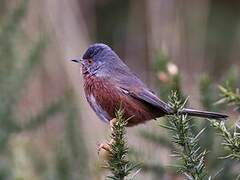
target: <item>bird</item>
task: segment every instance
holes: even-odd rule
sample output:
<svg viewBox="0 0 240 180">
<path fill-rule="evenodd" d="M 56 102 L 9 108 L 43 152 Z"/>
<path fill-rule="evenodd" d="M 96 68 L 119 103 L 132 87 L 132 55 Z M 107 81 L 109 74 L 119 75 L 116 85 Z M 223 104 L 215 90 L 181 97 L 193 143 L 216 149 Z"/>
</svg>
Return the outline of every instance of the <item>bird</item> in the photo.
<svg viewBox="0 0 240 180">
<path fill-rule="evenodd" d="M 91 107 L 98 117 L 103 121 L 109 123 L 115 119 L 115 114 L 118 109 L 122 108 L 124 112 L 123 117 L 128 120 L 127 125 L 129 127 L 144 123 L 150 120 L 165 116 L 174 114 L 173 108 L 167 103 L 162 100 L 149 88 L 143 83 L 137 75 L 130 70 L 130 69 L 108 45 L 101 43 L 97 43 L 90 45 L 81 58 L 72 59 L 73 62 L 80 63 L 84 82 L 84 90 L 86 98 Z M 228 116 L 224 114 L 214 112 L 204 111 L 187 108 L 183 108 L 180 112 L 180 114 L 218 120 L 226 119 Z"/>
</svg>

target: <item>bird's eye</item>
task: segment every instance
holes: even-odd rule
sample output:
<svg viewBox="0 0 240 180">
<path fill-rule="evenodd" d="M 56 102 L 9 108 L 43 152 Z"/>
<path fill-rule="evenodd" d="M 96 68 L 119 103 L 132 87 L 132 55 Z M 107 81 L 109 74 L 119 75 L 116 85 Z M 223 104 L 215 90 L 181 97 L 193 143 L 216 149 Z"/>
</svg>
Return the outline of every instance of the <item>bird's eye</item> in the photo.
<svg viewBox="0 0 240 180">
<path fill-rule="evenodd" d="M 91 64 L 93 63 L 93 60 L 92 59 L 88 59 L 88 63 Z"/>
</svg>

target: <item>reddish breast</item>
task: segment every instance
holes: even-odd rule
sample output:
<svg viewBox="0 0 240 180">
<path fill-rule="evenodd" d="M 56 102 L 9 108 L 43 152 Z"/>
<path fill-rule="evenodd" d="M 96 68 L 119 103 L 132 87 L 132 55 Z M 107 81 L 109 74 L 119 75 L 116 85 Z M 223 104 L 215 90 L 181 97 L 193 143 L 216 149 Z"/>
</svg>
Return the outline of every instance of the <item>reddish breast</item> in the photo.
<svg viewBox="0 0 240 180">
<path fill-rule="evenodd" d="M 113 119 L 115 117 L 115 113 L 119 108 L 123 108 L 124 110 L 124 114 L 125 118 L 133 117 L 128 121 L 128 126 L 132 126 L 140 123 L 144 123 L 147 119 L 148 120 L 155 118 L 159 116 L 159 110 L 142 101 L 140 101 L 128 95 L 121 91 L 110 82 L 109 80 L 100 78 L 98 77 L 92 76 L 90 77 L 86 77 L 85 80 L 84 87 L 86 95 L 87 96 L 94 96 L 95 99 L 98 105 L 100 105 L 101 109 L 109 114 L 107 115 L 112 119 L 107 119 L 109 120 Z M 95 110 L 96 113 L 102 113 L 100 112 L 96 112 Z M 99 114 L 97 115 L 100 116 Z"/>
<path fill-rule="evenodd" d="M 120 94 L 118 91 L 108 80 L 100 78 L 93 76 L 92 76 L 85 79 L 84 87 L 86 95 L 89 96 L 94 96 L 95 100 L 96 100 L 97 104 L 99 104 L 104 111 L 106 111 L 111 118 L 114 118 L 115 112 L 119 107 L 119 103 L 121 100 Z"/>
</svg>

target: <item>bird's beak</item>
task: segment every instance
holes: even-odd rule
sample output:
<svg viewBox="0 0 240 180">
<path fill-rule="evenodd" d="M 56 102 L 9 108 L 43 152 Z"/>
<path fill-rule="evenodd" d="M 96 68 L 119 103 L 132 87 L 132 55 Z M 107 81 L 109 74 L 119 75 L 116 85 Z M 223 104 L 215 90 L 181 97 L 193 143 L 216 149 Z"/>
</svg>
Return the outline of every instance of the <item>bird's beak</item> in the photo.
<svg viewBox="0 0 240 180">
<path fill-rule="evenodd" d="M 82 59 L 71 59 L 71 61 L 78 63 L 82 63 Z"/>
</svg>

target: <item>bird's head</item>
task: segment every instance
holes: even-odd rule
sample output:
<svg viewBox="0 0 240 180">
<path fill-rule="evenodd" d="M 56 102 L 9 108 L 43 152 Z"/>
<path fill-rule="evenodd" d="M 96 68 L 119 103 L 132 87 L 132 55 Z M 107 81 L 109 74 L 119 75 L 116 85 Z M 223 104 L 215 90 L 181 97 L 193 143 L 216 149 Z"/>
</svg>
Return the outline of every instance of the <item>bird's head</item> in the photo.
<svg viewBox="0 0 240 180">
<path fill-rule="evenodd" d="M 84 54 L 81 60 L 72 60 L 72 61 L 83 64 L 82 65 L 82 70 L 83 74 L 98 75 L 104 75 L 105 72 L 105 74 L 110 70 L 115 68 L 113 67 L 118 67 L 122 62 L 115 52 L 108 46 L 104 44 L 100 43 L 96 43 L 98 44 L 94 44 L 89 47 Z"/>
</svg>

